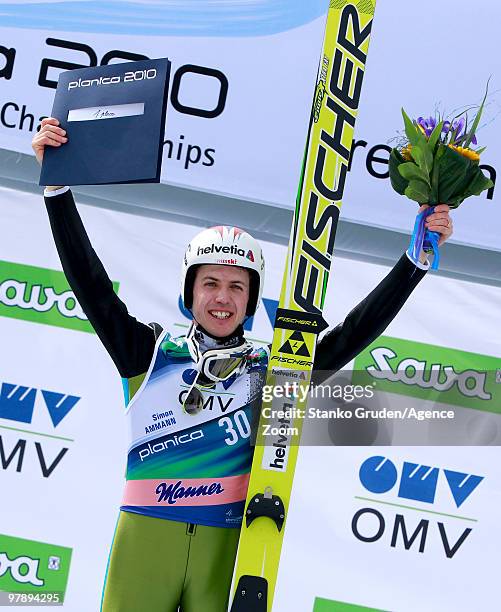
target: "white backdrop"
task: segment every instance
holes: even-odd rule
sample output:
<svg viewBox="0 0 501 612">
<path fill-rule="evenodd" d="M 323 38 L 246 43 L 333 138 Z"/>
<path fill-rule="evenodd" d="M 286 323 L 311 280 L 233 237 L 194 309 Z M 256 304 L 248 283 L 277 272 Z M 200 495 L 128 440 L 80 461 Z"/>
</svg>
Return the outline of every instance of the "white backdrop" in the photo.
<svg viewBox="0 0 501 612">
<path fill-rule="evenodd" d="M 59 61 L 82 65 L 101 62 L 108 51 L 117 50 L 154 57 L 167 56 L 173 61 L 173 75 L 181 76 L 178 103 L 173 107 L 172 94 L 168 110 L 162 181 L 290 208 L 294 203 L 323 33 L 328 0 L 309 0 L 214 3 L 204 12 L 199 2 L 139 1 L 128 3 L 128 12 L 122 12 L 118 1 L 97 9 L 95 0 L 78 3 L 60 0 L 42 4 L 26 1 L 0 2 L 0 43 L 6 50 L 0 53 L 0 147 L 31 154 L 30 142 L 39 117 L 50 113 L 54 91 L 45 81 L 57 81 Z M 486 0 L 480 4 L 425 0 L 418 4 L 386 0 L 378 4 L 373 25 L 370 50 L 355 135 L 357 146 L 342 214 L 345 218 L 406 231 L 414 204 L 392 192 L 386 178 L 388 152 L 381 148 L 402 129 L 401 106 L 413 117 L 433 115 L 436 107 L 445 114 L 481 101 L 487 80 L 492 74 L 491 93 L 478 136 L 480 144 L 488 147 L 481 160 L 496 171 L 500 166 L 501 153 L 496 137 L 499 132 L 499 64 L 497 43 L 500 8 L 496 0 Z M 471 199 L 456 212 L 455 241 L 499 250 L 501 211 L 496 189 L 491 194 Z M 183 107 L 215 109 L 223 86 L 217 76 L 181 72 L 191 65 L 222 72 L 229 83 L 223 110 L 214 118 L 189 115 Z"/>
<path fill-rule="evenodd" d="M 300 453 L 276 596 L 276 610 L 312 610 L 315 597 L 407 612 L 422 610 L 451 611 L 494 610 L 499 599 L 495 569 L 501 537 L 496 514 L 501 493 L 498 448 L 445 449 L 421 448 L 309 448 Z M 1 532 L 7 535 L 73 548 L 65 609 L 76 612 L 98 609 L 108 553 L 121 496 L 126 449 L 120 378 L 94 333 L 4 316 L 0 315 L 0 382 L 75 396 L 81 398 L 56 427 L 52 423 L 42 395 L 38 393 L 31 425 L 0 417 L 0 437 L 7 456 L 21 438 L 27 442 L 21 471 L 16 471 L 17 459 L 0 471 L 0 486 L 10 501 L 0 509 Z M 144 321 L 156 321 L 181 334 L 187 321 L 178 309 L 178 267 L 185 245 L 198 228 L 79 206 L 94 246 L 112 279 L 120 283 L 119 294 L 135 316 Z M 429 274 L 385 333 L 390 336 L 499 357 L 501 348 L 497 311 L 501 289 L 446 279 Z M 364 543 L 355 538 L 350 527 L 354 512 L 370 504 L 354 497 L 371 497 L 357 477 L 361 463 L 373 455 L 384 455 L 393 461 L 400 473 L 404 460 L 485 477 L 483 481 L 458 510 L 453 504 L 445 480 L 441 477 L 433 515 L 425 504 L 409 504 L 397 498 L 396 488 L 371 506 L 385 515 L 386 533 L 376 542 Z M 0 260 L 54 270 L 60 269 L 41 198 L 0 188 Z M 334 325 L 388 272 L 382 266 L 335 259 L 325 318 Z M 402 545 L 389 546 L 396 512 L 405 515 L 409 538 L 421 519 L 430 519 L 429 535 L 424 553 L 418 553 L 416 544 L 407 552 Z M 268 271 L 264 294 L 269 306 L 278 296 L 285 248 L 264 243 Z M 442 521 L 451 547 L 467 525 L 474 528 L 452 560 L 445 557 L 437 522 Z M 248 336 L 264 340 L 271 338 L 271 324 L 265 308 L 260 307 Z M 69 448 L 48 477 L 43 477 L 35 445 L 38 441 L 49 466 L 63 448 Z M 384 506 L 383 502 L 417 506 L 416 511 Z M 25 316 L 29 309 L 12 306 L 18 316 Z M 476 519 L 471 525 L 449 515 Z M 361 527 L 374 534 L 375 527 L 370 521 Z"/>
<path fill-rule="evenodd" d="M 80 7 L 70 2 L 54 2 L 52 10 L 58 14 L 51 29 L 40 27 L 50 6 L 41 8 L 21 2 L 8 11 L 10 27 L 0 27 L 0 45 L 16 50 L 11 79 L 0 79 L 0 147 L 31 154 L 30 119 L 21 124 L 23 107 L 37 119 L 50 114 L 54 92 L 45 81 L 57 81 L 60 70 L 53 63 L 66 62 L 89 66 L 93 60 L 98 63 L 113 49 L 154 57 L 168 57 L 172 62 L 171 86 L 179 76 L 179 96 L 170 91 L 165 138 L 171 142 L 165 146 L 161 180 L 207 191 L 220 192 L 251 200 L 286 203 L 294 200 L 304 146 L 319 57 L 321 51 L 327 4 L 325 0 L 281 2 L 266 0 L 258 5 L 248 4 L 248 12 L 253 12 L 262 20 L 249 29 L 244 26 L 253 23 L 250 14 L 242 21 L 242 2 L 224 3 L 205 12 L 198 2 L 192 4 L 193 11 L 187 10 L 189 3 L 154 2 L 130 3 L 137 11 L 133 27 L 124 26 L 125 16 L 106 17 L 101 10 L 95 21 L 86 17 L 86 2 Z M 213 32 L 207 28 L 207 19 L 211 12 L 223 20 L 226 5 L 228 13 L 227 30 Z M 219 100 L 223 107 L 214 118 L 189 114 L 185 107 L 210 110 L 218 106 Z M 155 11 L 163 11 L 168 20 L 163 37 L 159 35 L 162 28 L 152 29 Z M 119 2 L 108 6 L 120 12 Z M 271 32 L 266 19 L 275 26 Z M 44 58 L 50 67 L 44 71 Z M 297 19 L 291 22 L 292 14 L 297 14 Z M 227 80 L 227 94 L 222 82 Z M 48 38 L 59 42 L 49 44 Z"/>
<path fill-rule="evenodd" d="M 481 161 L 500 172 L 501 152 L 497 136 L 500 131 L 500 66 L 496 43 L 498 35 L 496 24 L 501 10 L 496 0 L 486 0 L 478 5 L 450 0 L 426 0 L 417 4 L 390 0 L 377 3 L 362 97 L 354 138 L 363 144 L 354 150 L 351 173 L 342 213 L 344 217 L 375 226 L 390 227 L 404 231 L 408 228 L 409 208 L 413 209 L 413 203 L 392 191 L 388 180 L 377 177 L 387 172 L 387 164 L 379 162 L 375 158 L 387 160 L 389 155 L 380 146 L 396 146 L 390 139 L 403 131 L 402 106 L 411 117 L 435 115 L 435 108 L 443 115 L 481 102 L 488 78 L 492 76 L 487 104 L 477 135 L 480 146 L 487 146 Z M 491 200 L 487 198 L 486 192 L 463 203 L 452 215 L 456 219 L 454 241 L 500 250 L 501 212 L 499 191 L 495 189 Z M 463 39 L 460 34 L 465 28 L 470 32 L 471 38 Z"/>
</svg>

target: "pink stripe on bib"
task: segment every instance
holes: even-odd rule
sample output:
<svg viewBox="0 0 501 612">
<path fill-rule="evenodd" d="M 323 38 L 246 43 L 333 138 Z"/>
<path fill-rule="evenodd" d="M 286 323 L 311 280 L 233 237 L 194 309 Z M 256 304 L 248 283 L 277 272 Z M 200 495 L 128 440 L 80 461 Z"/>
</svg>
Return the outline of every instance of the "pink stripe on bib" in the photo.
<svg viewBox="0 0 501 612">
<path fill-rule="evenodd" d="M 121 505 L 128 506 L 201 506 L 227 504 L 244 501 L 246 497 L 249 479 L 249 474 L 219 478 L 177 479 L 165 479 L 127 480 Z"/>
</svg>

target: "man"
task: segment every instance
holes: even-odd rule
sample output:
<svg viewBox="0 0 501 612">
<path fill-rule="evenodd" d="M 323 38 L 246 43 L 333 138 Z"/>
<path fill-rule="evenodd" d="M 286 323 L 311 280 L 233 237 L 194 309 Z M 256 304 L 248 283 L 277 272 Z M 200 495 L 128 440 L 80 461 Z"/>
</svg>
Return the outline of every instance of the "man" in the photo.
<svg viewBox="0 0 501 612">
<path fill-rule="evenodd" d="M 252 458 L 250 440 L 253 410 L 259 403 L 262 378 L 267 366 L 268 350 L 255 347 L 244 338 L 242 322 L 258 308 L 264 281 L 264 261 L 259 243 L 239 228 L 221 226 L 204 230 L 191 241 L 184 256 L 182 294 L 185 305 L 193 313 L 193 323 L 187 336 L 174 338 L 157 324 L 146 325 L 133 318 L 113 290 L 112 284 L 90 243 L 68 187 L 46 187 L 45 196 L 50 223 L 64 272 L 79 302 L 123 378 L 130 434 L 125 492 L 108 566 L 102 608 L 106 612 L 175 612 L 222 612 L 226 610 Z M 414 265 L 405 254 L 375 290 L 317 344 L 314 367 L 318 370 L 338 370 L 384 331 L 424 275 L 428 264 Z M 43 119 L 40 131 L 33 139 L 33 148 L 40 163 L 45 146 L 62 146 L 68 139 L 55 118 Z M 428 219 L 428 228 L 441 233 L 441 244 L 453 233 L 446 205 L 440 205 Z M 211 400 L 218 400 L 213 411 L 206 408 Z M 232 257 L 221 255 L 223 246 Z"/>
</svg>

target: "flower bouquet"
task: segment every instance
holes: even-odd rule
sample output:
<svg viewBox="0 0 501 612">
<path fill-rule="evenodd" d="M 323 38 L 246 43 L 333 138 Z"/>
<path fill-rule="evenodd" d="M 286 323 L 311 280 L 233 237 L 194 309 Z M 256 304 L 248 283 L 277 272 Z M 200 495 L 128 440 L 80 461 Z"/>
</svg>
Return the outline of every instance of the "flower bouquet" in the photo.
<svg viewBox="0 0 501 612">
<path fill-rule="evenodd" d="M 469 145 L 477 145 L 475 133 L 481 117 L 487 93 L 469 127 L 467 111 L 449 120 L 433 117 L 411 120 L 402 108 L 406 138 L 396 147 L 392 149 L 389 162 L 389 170 L 391 185 L 396 192 L 422 204 L 428 204 L 432 207 L 423 212 L 420 229 L 417 221 L 413 239 L 417 239 L 417 244 L 411 245 L 416 256 L 416 251 L 422 247 L 427 251 L 433 251 L 435 255 L 434 267 L 438 266 L 438 234 L 423 229 L 425 217 L 433 211 L 436 204 L 445 202 L 452 209 L 456 208 L 469 196 L 476 195 L 493 186 L 492 181 L 485 176 L 479 166 L 480 155 L 485 149 L 474 149 Z"/>
</svg>

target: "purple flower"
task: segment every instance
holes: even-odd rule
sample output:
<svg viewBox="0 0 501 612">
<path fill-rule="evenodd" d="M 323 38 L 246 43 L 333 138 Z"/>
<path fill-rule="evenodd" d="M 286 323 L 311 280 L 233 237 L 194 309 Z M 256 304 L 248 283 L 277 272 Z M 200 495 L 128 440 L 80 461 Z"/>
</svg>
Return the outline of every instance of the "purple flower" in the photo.
<svg viewBox="0 0 501 612">
<path fill-rule="evenodd" d="M 457 120 L 452 121 L 452 125 L 450 121 L 444 121 L 442 129 L 442 132 L 447 134 L 449 131 L 452 133 L 456 132 L 455 138 L 453 144 L 457 144 L 465 135 L 465 124 L 466 122 L 464 117 L 461 117 Z M 477 144 L 477 140 L 475 134 L 472 137 L 471 143 L 475 145 Z"/>
<path fill-rule="evenodd" d="M 431 117 L 427 117 L 429 118 L 418 117 L 417 122 L 419 126 L 421 126 L 424 131 L 425 135 L 429 138 L 435 127 L 437 123 L 435 118 Z"/>
<path fill-rule="evenodd" d="M 464 117 L 460 117 L 459 120 L 453 121 L 452 126 L 452 132 L 456 131 L 455 142 L 457 142 L 463 135 L 463 134 L 465 126 L 465 121 Z"/>
<path fill-rule="evenodd" d="M 465 127 L 466 121 L 464 117 L 460 117 L 459 119 L 455 120 L 451 123 L 450 121 L 444 121 L 441 132 L 446 134 L 450 132 L 452 133 L 456 132 L 455 138 L 453 144 L 457 144 L 465 135 Z M 426 137 L 429 138 L 437 124 L 437 120 L 433 117 L 427 117 L 429 118 L 419 117 L 418 116 L 417 123 L 423 130 Z M 471 141 L 473 145 L 477 145 L 477 140 L 474 134 Z"/>
</svg>

